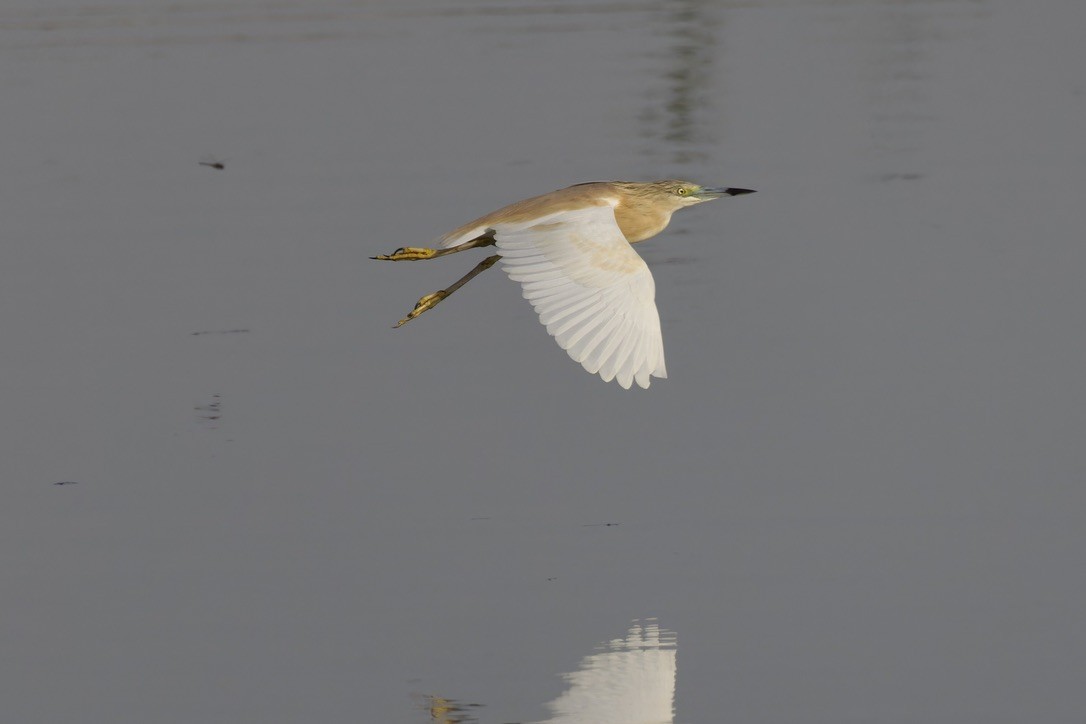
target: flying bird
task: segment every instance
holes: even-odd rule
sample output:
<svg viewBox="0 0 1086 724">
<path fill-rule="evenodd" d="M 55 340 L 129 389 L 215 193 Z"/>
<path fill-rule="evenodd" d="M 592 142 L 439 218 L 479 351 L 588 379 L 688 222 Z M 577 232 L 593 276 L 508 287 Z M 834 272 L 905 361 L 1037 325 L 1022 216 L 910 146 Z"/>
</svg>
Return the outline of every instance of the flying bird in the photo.
<svg viewBox="0 0 1086 724">
<path fill-rule="evenodd" d="M 616 380 L 626 390 L 634 383 L 648 389 L 652 377 L 667 378 L 659 318 L 655 303 L 655 286 L 649 268 L 631 246 L 663 232 L 676 210 L 723 197 L 754 193 L 751 189 L 703 186 L 687 181 L 670 179 L 647 183 L 613 181 L 582 183 L 508 205 L 443 235 L 435 248 L 402 247 L 390 254 L 370 258 L 386 261 L 411 261 L 431 259 L 480 247 L 494 246 L 502 253 L 491 255 L 447 288 L 422 297 L 409 314 L 394 326 L 398 328 L 429 310 L 500 259 L 508 277 L 521 284 L 524 297 L 532 304 L 542 324 L 574 361 L 606 381 Z"/>
</svg>

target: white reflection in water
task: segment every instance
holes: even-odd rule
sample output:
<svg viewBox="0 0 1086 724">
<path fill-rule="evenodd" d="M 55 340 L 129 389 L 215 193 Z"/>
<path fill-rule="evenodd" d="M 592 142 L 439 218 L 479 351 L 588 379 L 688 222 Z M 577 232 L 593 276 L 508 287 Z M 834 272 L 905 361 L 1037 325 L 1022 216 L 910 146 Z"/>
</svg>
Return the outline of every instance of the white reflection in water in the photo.
<svg viewBox="0 0 1086 724">
<path fill-rule="evenodd" d="M 676 676 L 676 636 L 673 632 L 660 628 L 656 618 L 634 619 L 623 638 L 613 639 L 597 647 L 597 652 L 583 658 L 576 671 L 560 674 L 570 688 L 545 706 L 552 712 L 552 717 L 536 724 L 672 724 L 674 717 L 674 696 Z M 430 720 L 439 724 L 478 724 L 477 713 L 483 705 L 440 696 L 415 694 L 413 698 L 429 715 Z"/>
<path fill-rule="evenodd" d="M 661 629 L 654 618 L 633 622 L 624 638 L 614 639 L 601 646 L 599 652 L 584 657 L 576 671 L 561 675 L 569 684 L 569 689 L 547 705 L 553 714 L 547 723 L 580 724 L 670 724 L 675 716 L 673 707 L 676 673 L 676 639 L 674 633 Z"/>
</svg>

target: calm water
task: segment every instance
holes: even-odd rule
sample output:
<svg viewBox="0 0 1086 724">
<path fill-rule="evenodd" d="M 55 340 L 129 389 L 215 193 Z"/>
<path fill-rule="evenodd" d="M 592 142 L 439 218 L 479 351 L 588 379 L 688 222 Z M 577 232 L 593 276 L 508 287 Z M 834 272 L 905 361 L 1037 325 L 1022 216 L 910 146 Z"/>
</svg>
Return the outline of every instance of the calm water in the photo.
<svg viewBox="0 0 1086 724">
<path fill-rule="evenodd" d="M 1077 0 L 746 0 L 734 2 L 358 2 L 24 1 L 0 7 L 0 88 L 3 94 L 0 397 L 0 696 L 5 721 L 134 723 L 355 722 L 709 722 L 1082 723 L 1086 674 L 1084 289 L 1086 6 Z M 674 177 L 761 191 L 678 214 L 668 232 L 639 248 L 655 274 L 671 379 L 629 393 L 582 372 L 546 335 L 514 283 L 491 271 L 410 327 L 388 329 L 421 295 L 449 284 L 478 260 L 472 254 L 419 264 L 378 264 L 367 256 L 426 241 L 499 205 L 580 181 Z"/>
</svg>

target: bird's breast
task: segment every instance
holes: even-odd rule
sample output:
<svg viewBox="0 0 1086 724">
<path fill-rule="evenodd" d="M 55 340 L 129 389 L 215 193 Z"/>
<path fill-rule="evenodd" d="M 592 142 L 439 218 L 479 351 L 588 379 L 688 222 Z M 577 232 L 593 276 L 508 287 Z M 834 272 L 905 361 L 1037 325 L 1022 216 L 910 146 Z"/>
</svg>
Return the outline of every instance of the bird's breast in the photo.
<svg viewBox="0 0 1086 724">
<path fill-rule="evenodd" d="M 631 244 L 639 242 L 655 236 L 666 228 L 670 220 L 671 212 L 663 213 L 655 210 L 632 206 L 623 202 L 615 207 L 615 215 L 616 221 L 622 233 Z"/>
</svg>

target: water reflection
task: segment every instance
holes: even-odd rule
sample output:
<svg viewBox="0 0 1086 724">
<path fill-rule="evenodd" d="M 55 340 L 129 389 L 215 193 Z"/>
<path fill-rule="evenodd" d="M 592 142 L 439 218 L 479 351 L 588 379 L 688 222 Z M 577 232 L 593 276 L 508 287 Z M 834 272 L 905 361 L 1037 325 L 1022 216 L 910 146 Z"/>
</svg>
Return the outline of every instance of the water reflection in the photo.
<svg viewBox="0 0 1086 724">
<path fill-rule="evenodd" d="M 218 393 L 214 393 L 206 403 L 193 406 L 198 415 L 198 420 L 204 426 L 210 429 L 216 429 L 222 416 L 222 396 Z"/>
<path fill-rule="evenodd" d="M 660 628 L 656 618 L 634 619 L 623 637 L 612 639 L 596 647 L 596 652 L 583 657 L 575 671 L 561 674 L 568 687 L 563 693 L 546 705 L 552 716 L 539 724 L 671 724 L 674 719 L 674 701 L 677 645 L 675 632 Z M 478 721 L 474 713 L 481 705 L 433 695 L 415 695 L 416 703 L 428 712 L 430 720 L 444 724 L 471 724 Z"/>
<path fill-rule="evenodd" d="M 660 628 L 655 618 L 633 621 L 624 637 L 611 640 L 599 647 L 599 651 L 583 658 L 576 671 L 561 675 L 570 687 L 547 705 L 553 714 L 547 724 L 669 724 L 674 719 L 674 697 L 676 674 L 676 638 L 674 633 Z"/>
<path fill-rule="evenodd" d="M 483 705 L 463 702 L 438 696 L 426 695 L 415 695 L 415 699 L 427 712 L 431 720 L 440 724 L 473 724 L 479 720 L 472 712 Z"/>
<path fill-rule="evenodd" d="M 870 110 L 870 143 L 873 152 L 886 157 L 908 156 L 923 148 L 925 135 L 938 119 L 932 112 L 931 87 L 940 70 L 938 63 L 940 45 L 948 43 L 961 44 L 977 32 L 977 20 L 988 18 L 987 0 L 947 0 L 931 3 L 915 3 L 908 0 L 885 0 L 871 5 L 868 12 L 850 12 L 843 7 L 833 18 L 862 49 L 863 63 L 861 74 Z M 916 180 L 917 174 L 891 174 L 891 181 Z"/>
<path fill-rule="evenodd" d="M 650 88 L 647 94 L 648 105 L 640 116 L 645 126 L 644 135 L 651 141 L 646 150 L 647 155 L 655 156 L 659 149 L 666 149 L 667 157 L 655 160 L 681 164 L 703 159 L 707 156 L 704 149 L 712 140 L 706 126 L 698 120 L 709 107 L 711 97 L 708 89 L 713 74 L 718 6 L 703 0 L 683 0 L 666 5 L 666 11 L 651 18 L 661 26 L 660 36 L 666 38 L 667 46 L 658 59 L 655 55 L 652 60 L 658 71 L 661 88 Z"/>
</svg>

